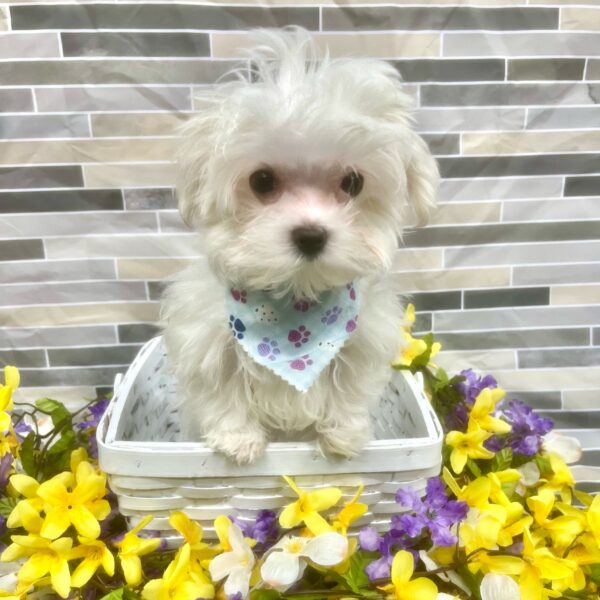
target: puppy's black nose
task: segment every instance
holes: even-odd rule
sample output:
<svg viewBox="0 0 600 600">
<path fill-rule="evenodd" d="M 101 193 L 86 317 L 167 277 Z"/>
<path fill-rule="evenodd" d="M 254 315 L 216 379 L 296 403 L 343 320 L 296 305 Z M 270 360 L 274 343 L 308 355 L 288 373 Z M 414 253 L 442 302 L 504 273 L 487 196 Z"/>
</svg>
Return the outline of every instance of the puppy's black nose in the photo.
<svg viewBox="0 0 600 600">
<path fill-rule="evenodd" d="M 324 227 L 316 226 L 301 226 L 292 230 L 291 235 L 293 243 L 303 255 L 309 258 L 313 258 L 322 252 L 326 245 L 328 237 L 327 231 Z"/>
</svg>

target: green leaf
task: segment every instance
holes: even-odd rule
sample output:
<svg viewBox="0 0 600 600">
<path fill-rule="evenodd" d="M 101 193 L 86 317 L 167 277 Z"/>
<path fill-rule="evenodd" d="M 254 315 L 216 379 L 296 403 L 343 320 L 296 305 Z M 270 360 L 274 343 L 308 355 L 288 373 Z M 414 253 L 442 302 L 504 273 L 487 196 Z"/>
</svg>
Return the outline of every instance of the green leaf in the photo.
<svg viewBox="0 0 600 600">
<path fill-rule="evenodd" d="M 475 478 L 481 477 L 482 473 L 479 467 L 474 460 L 470 459 L 468 459 L 466 465 L 469 470 Z"/>
<path fill-rule="evenodd" d="M 544 478 L 552 475 L 553 473 L 549 459 L 545 457 L 537 455 L 534 459 L 538 468 L 540 472 L 540 477 Z"/>
<path fill-rule="evenodd" d="M 127 587 L 123 587 L 112 591 L 101 598 L 100 600 L 139 600 L 139 596 Z"/>
<path fill-rule="evenodd" d="M 357 551 L 350 557 L 349 566 L 346 572 L 341 575 L 352 591 L 356 593 L 362 593 L 365 591 L 361 587 L 369 585 L 370 581 L 365 571 L 365 567 L 373 560 L 370 556 L 366 555 L 360 551 Z"/>
<path fill-rule="evenodd" d="M 591 580 L 592 578 L 596 583 L 600 584 L 600 564 L 594 564 L 589 566 Z"/>
<path fill-rule="evenodd" d="M 0 516 L 7 518 L 11 513 L 14 508 L 18 502 L 19 499 L 6 496 L 0 499 Z"/>
<path fill-rule="evenodd" d="M 36 473 L 35 446 L 36 437 L 34 433 L 30 432 L 20 446 L 20 459 L 23 469 L 27 475 L 35 477 Z"/>
<path fill-rule="evenodd" d="M 71 451 L 75 449 L 76 445 L 76 434 L 71 430 L 65 432 L 43 455 L 43 462 L 42 475 L 44 481 L 61 472 L 69 469 L 70 457 Z"/>
<path fill-rule="evenodd" d="M 45 412 L 50 414 L 53 424 L 55 428 L 63 428 L 72 429 L 72 418 L 71 414 L 63 404 L 55 400 L 47 398 L 43 398 L 36 401 L 35 404 L 38 408 Z"/>
<path fill-rule="evenodd" d="M 500 451 L 496 453 L 492 462 L 492 471 L 501 471 L 506 469 L 511 466 L 512 461 L 513 453 L 511 448 L 505 448 Z"/>
</svg>

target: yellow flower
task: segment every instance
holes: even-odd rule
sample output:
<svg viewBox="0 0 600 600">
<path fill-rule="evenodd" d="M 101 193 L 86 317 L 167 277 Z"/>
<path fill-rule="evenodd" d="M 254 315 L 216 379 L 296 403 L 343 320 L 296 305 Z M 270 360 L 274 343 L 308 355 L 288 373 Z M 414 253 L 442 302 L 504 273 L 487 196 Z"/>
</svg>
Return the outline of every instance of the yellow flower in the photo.
<svg viewBox="0 0 600 600">
<path fill-rule="evenodd" d="M 427 345 L 425 341 L 413 337 L 409 332 L 404 330 L 402 333 L 404 340 L 404 346 L 392 363 L 393 366 L 410 366 L 414 360 L 416 358 L 422 354 L 427 350 Z"/>
<path fill-rule="evenodd" d="M 20 583 L 31 584 L 50 574 L 50 580 L 52 587 L 57 594 L 64 599 L 70 594 L 71 580 L 68 563 L 70 557 L 72 542 L 71 538 L 62 538 L 52 541 L 37 535 L 24 536 L 11 536 L 13 542 L 2 555 L 2 560 L 11 562 L 21 557 L 28 556 L 28 560 L 22 565 L 17 574 Z"/>
<path fill-rule="evenodd" d="M 414 560 L 411 553 L 401 549 L 394 557 L 391 569 L 391 574 L 392 584 L 380 588 L 384 591 L 389 592 L 394 592 L 391 597 L 397 600 L 435 600 L 438 593 L 437 587 L 434 582 L 429 579 L 422 577 L 412 580 L 411 579 L 414 572 Z"/>
<path fill-rule="evenodd" d="M 214 587 L 206 576 L 203 577 L 189 570 L 189 565 L 191 553 L 191 545 L 187 543 L 180 548 L 173 560 L 166 569 L 162 578 L 149 581 L 144 587 L 142 593 L 143 600 L 188 600 L 194 598 L 214 598 Z"/>
<path fill-rule="evenodd" d="M 533 515 L 535 520 L 538 525 L 543 525 L 547 520 L 548 515 L 550 514 L 554 506 L 555 500 L 555 493 L 549 489 L 539 489 L 537 495 L 532 496 L 527 499 L 528 508 L 533 511 Z"/>
<path fill-rule="evenodd" d="M 526 527 L 523 536 L 524 545 L 523 552 L 523 557 L 526 563 L 519 581 L 522 600 L 537 600 L 549 596 L 543 585 L 542 579 L 550 581 L 561 580 L 572 577 L 577 568 L 577 563 L 572 560 L 558 558 L 546 547 L 537 548 L 539 542 Z"/>
<path fill-rule="evenodd" d="M 556 454 L 551 454 L 549 458 L 552 471 L 552 475 L 540 489 L 543 490 L 549 490 L 559 492 L 564 502 L 570 503 L 572 498 L 572 489 L 575 484 L 573 476 L 571 471 L 564 461 Z"/>
<path fill-rule="evenodd" d="M 41 530 L 41 535 L 50 539 L 58 537 L 72 524 L 82 536 L 95 539 L 100 535 L 100 526 L 98 520 L 104 519 L 110 512 L 109 502 L 103 499 L 106 493 L 106 479 L 104 475 L 99 475 L 89 463 L 82 461 L 77 466 L 75 477 L 70 486 L 65 485 L 65 478 L 56 476 L 40 485 L 36 493 L 44 502 L 44 508 L 46 515 Z M 72 487 L 72 491 L 68 491 L 68 487 Z"/>
<path fill-rule="evenodd" d="M 203 531 L 201 526 L 197 523 L 193 521 L 184 513 L 180 511 L 176 511 L 171 513 L 169 520 L 170 525 L 183 536 L 186 545 L 190 547 L 190 563 L 195 571 L 200 575 L 204 574 L 203 570 L 201 566 L 202 561 L 212 558 L 218 551 L 202 541 Z"/>
<path fill-rule="evenodd" d="M 30 533 L 39 533 L 43 521 L 39 513 L 43 507 L 43 501 L 37 497 L 37 491 L 40 484 L 32 477 L 22 474 L 15 474 L 11 476 L 9 484 L 11 489 L 25 498 L 19 501 L 9 516 L 6 524 L 10 528 L 24 527 Z"/>
<path fill-rule="evenodd" d="M 482 509 L 489 504 L 489 498 L 491 491 L 491 480 L 486 477 L 480 477 L 461 488 L 446 466 L 444 467 L 442 474 L 443 479 L 457 499 L 467 503 L 469 507 L 474 508 Z"/>
<path fill-rule="evenodd" d="M 338 502 L 342 494 L 341 490 L 335 487 L 320 489 L 311 492 L 307 492 L 297 487 L 291 478 L 284 476 L 285 480 L 298 496 L 298 500 L 289 505 L 284 508 L 280 515 L 279 520 L 280 525 L 287 530 L 293 528 L 304 522 L 306 526 L 311 532 L 315 536 L 333 529 L 319 513 L 332 507 Z"/>
<path fill-rule="evenodd" d="M 409 303 L 405 310 L 404 318 L 407 323 L 406 329 L 410 329 L 414 325 L 416 318 L 415 310 L 415 306 L 411 303 Z"/>
<path fill-rule="evenodd" d="M 462 473 L 468 459 L 490 459 L 494 457 L 494 453 L 486 449 L 482 444 L 493 434 L 480 430 L 465 433 L 454 431 L 449 432 L 446 437 L 446 443 L 453 448 L 450 458 L 450 461 L 453 471 L 458 474 Z"/>
<path fill-rule="evenodd" d="M 498 434 L 505 434 L 511 431 L 511 426 L 506 422 L 498 418 L 493 417 L 491 413 L 495 410 L 496 404 L 505 396 L 505 392 L 499 388 L 484 388 L 479 394 L 476 399 L 470 414 L 467 431 L 472 432 L 480 429 Z"/>
<path fill-rule="evenodd" d="M 13 406 L 12 394 L 18 388 L 20 380 L 19 372 L 14 366 L 6 366 L 4 369 L 4 376 L 5 384 L 0 386 L 0 431 L 5 431 L 10 429 L 11 425 L 11 417 L 6 411 L 12 410 Z"/>
<path fill-rule="evenodd" d="M 33 586 L 31 584 L 23 583 L 18 583 L 15 589 L 11 591 L 0 589 L 0 598 L 3 600 L 27 600 L 28 596 L 27 594 Z"/>
<path fill-rule="evenodd" d="M 151 521 L 153 517 L 149 515 L 141 520 L 133 529 L 126 533 L 124 537 L 121 541 L 115 542 L 115 546 L 119 549 L 119 559 L 127 584 L 134 587 L 138 585 L 142 579 L 142 572 L 141 561 L 139 557 L 152 552 L 160 545 L 161 540 L 157 538 L 151 539 L 146 539 L 140 538 L 137 534 L 142 529 Z"/>
<path fill-rule="evenodd" d="M 358 519 L 368 511 L 368 505 L 358 502 L 359 499 L 364 489 L 364 485 L 361 484 L 358 489 L 354 497 L 347 503 L 345 505 L 333 519 L 333 528 L 337 531 L 346 536 L 349 526 Z"/>
<path fill-rule="evenodd" d="M 82 562 L 78 565 L 72 575 L 71 584 L 74 587 L 83 587 L 90 579 L 101 565 L 108 576 L 113 577 L 115 564 L 113 555 L 102 541 L 79 537 L 80 545 L 75 547 L 72 551 L 71 556 L 72 559 L 78 559 L 83 558 Z"/>
<path fill-rule="evenodd" d="M 590 531 L 593 535 L 598 545 L 600 546 L 600 495 L 596 495 L 594 499 L 588 509 L 586 514 L 588 527 Z"/>
</svg>

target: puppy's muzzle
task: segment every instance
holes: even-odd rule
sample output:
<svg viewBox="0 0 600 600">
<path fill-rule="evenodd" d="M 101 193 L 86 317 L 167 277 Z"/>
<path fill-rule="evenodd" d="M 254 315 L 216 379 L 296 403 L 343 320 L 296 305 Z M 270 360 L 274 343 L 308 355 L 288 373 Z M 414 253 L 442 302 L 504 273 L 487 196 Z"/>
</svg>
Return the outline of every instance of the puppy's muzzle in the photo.
<svg viewBox="0 0 600 600">
<path fill-rule="evenodd" d="M 313 259 L 317 257 L 324 249 L 327 243 L 328 237 L 328 232 L 324 227 L 318 226 L 303 226 L 295 228 L 291 232 L 292 241 L 301 254 L 306 258 Z"/>
</svg>

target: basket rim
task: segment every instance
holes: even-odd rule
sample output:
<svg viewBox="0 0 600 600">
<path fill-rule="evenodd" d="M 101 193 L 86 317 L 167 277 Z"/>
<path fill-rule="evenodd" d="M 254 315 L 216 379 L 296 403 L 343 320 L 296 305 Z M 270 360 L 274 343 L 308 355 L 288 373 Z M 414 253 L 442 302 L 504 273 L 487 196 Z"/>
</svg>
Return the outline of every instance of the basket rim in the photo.
<svg viewBox="0 0 600 600">
<path fill-rule="evenodd" d="M 179 466 L 173 459 L 196 459 L 201 466 L 212 464 L 204 475 L 189 473 L 189 477 L 214 477 L 213 470 L 219 466 L 228 477 L 243 475 L 267 476 L 281 473 L 281 466 L 287 464 L 292 457 L 307 462 L 300 468 L 287 468 L 292 475 L 323 474 L 323 467 L 316 458 L 316 442 L 310 441 L 270 442 L 265 452 L 268 464 L 257 465 L 256 470 L 248 467 L 239 467 L 216 453 L 204 442 L 125 441 L 116 439 L 118 425 L 123 413 L 130 390 L 149 355 L 161 344 L 162 336 L 156 336 L 144 345 L 123 377 L 118 376 L 113 398 L 96 431 L 100 461 L 105 463 L 107 473 L 141 476 L 142 463 L 147 469 L 149 460 L 162 458 L 173 462 L 175 471 L 179 472 Z M 418 466 L 426 469 L 439 466 L 441 462 L 441 448 L 443 433 L 438 418 L 424 393 L 422 376 L 413 374 L 406 370 L 394 371 L 396 377 L 402 377 L 416 400 L 417 409 L 423 420 L 426 435 L 421 437 L 378 440 L 371 440 L 356 459 L 327 459 L 328 472 L 337 473 L 378 472 L 396 471 L 389 463 L 389 453 L 395 453 L 396 461 L 400 456 L 406 463 L 409 471 L 416 458 L 414 454 L 418 452 Z M 147 477 L 163 477 L 166 475 L 155 471 Z M 125 462 L 137 465 L 128 467 Z M 171 477 L 179 476 L 171 473 Z"/>
</svg>

